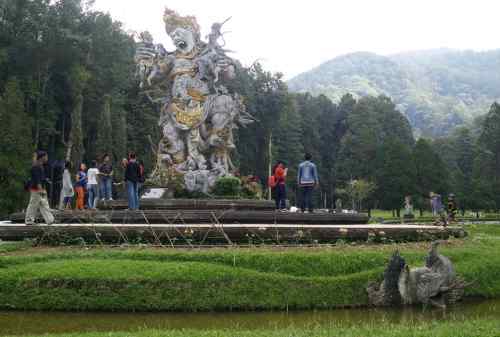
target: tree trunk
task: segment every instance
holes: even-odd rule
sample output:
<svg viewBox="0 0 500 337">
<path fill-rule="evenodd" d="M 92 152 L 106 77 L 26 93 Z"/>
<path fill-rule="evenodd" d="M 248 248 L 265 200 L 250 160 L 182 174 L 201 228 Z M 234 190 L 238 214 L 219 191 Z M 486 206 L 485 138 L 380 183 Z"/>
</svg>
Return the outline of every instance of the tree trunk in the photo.
<svg viewBox="0 0 500 337">
<path fill-rule="evenodd" d="M 67 158 L 69 157 L 72 162 L 77 163 L 81 162 L 83 160 L 84 150 L 83 141 L 82 118 L 83 98 L 83 94 L 78 94 L 75 99 L 75 104 L 72 112 L 72 116 L 71 120 L 72 124 L 67 148 L 66 149 L 66 154 Z"/>
</svg>

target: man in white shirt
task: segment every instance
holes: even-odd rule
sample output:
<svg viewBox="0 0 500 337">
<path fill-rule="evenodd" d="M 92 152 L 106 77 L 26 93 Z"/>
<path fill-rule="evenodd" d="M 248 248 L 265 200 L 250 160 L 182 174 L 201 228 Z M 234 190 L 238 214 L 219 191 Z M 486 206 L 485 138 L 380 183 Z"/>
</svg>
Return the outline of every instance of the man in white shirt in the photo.
<svg viewBox="0 0 500 337">
<path fill-rule="evenodd" d="M 96 209 L 98 198 L 99 197 L 98 192 L 98 180 L 99 170 L 97 167 L 97 161 L 93 160 L 89 169 L 87 173 L 88 180 L 87 181 L 87 187 L 89 195 L 88 198 L 88 208 L 91 209 Z"/>
</svg>

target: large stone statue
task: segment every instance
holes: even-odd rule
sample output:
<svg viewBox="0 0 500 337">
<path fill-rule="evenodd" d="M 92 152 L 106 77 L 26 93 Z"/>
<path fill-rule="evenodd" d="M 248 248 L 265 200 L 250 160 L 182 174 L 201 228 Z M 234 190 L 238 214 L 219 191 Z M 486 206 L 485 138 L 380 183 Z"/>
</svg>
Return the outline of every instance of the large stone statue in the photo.
<svg viewBox="0 0 500 337">
<path fill-rule="evenodd" d="M 410 268 L 398 252 L 394 253 L 386 268 L 383 281 L 379 284 L 375 283 L 370 284 L 367 289 L 370 304 L 380 306 L 403 304 L 409 305 L 414 304 L 430 304 L 442 308 L 454 303 L 462 298 L 466 284 L 463 280 L 456 276 L 452 263 L 448 258 L 438 253 L 437 249 L 438 243 L 437 241 L 433 243 L 425 261 L 425 267 Z"/>
<path fill-rule="evenodd" d="M 214 23 L 206 43 L 200 39 L 200 28 L 194 16 L 182 16 L 167 8 L 164 13 L 165 30 L 176 47 L 175 51 L 169 52 L 161 45 L 154 45 L 150 35 L 146 33 L 141 34 L 136 53 L 137 74 L 140 79 L 140 87 L 158 108 L 160 112 L 161 139 L 157 151 L 157 162 L 150 181 L 158 186 L 168 186 L 175 180 L 182 182 L 185 188 L 191 191 L 207 192 L 214 184 L 217 178 L 231 173 L 234 168 L 230 159 L 230 153 L 235 147 L 233 140 L 233 130 L 239 125 L 249 124 L 252 120 L 246 113 L 240 96 L 228 89 L 227 83 L 235 77 L 235 68 L 239 65 L 236 61 L 226 55 L 226 51 L 218 42 L 224 38 L 221 30 L 223 23 Z"/>
</svg>

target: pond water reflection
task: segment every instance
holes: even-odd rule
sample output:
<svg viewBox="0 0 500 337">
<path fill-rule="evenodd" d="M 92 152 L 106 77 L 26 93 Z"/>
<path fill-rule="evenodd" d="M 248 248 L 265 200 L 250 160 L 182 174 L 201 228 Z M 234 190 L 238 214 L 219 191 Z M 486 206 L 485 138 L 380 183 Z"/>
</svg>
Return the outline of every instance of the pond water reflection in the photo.
<svg viewBox="0 0 500 337">
<path fill-rule="evenodd" d="M 236 329 L 277 328 L 340 325 L 355 325 L 363 323 L 379 322 L 403 323 L 409 325 L 431 319 L 444 320 L 463 320 L 475 318 L 500 318 L 500 299 L 492 300 L 463 302 L 445 311 L 431 308 L 425 309 L 420 307 L 373 309 L 364 308 L 356 309 L 342 309 L 322 311 L 258 312 L 217 312 L 195 313 L 113 313 L 87 312 L 83 313 L 51 312 L 26 312 L 0 311 L 0 335 L 16 335 L 54 333 L 102 331 L 133 331 L 146 328 L 155 329 Z"/>
</svg>

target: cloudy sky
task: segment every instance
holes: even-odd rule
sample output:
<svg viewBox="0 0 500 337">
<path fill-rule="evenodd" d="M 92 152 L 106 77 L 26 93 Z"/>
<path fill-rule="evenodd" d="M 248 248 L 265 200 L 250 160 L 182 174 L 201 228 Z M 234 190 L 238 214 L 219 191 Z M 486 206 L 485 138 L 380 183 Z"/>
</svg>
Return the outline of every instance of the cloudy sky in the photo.
<svg viewBox="0 0 500 337">
<path fill-rule="evenodd" d="M 268 70 L 283 72 L 288 79 L 338 55 L 356 51 L 371 51 L 382 55 L 412 50 L 446 47 L 450 48 L 482 50 L 500 48 L 498 17 L 500 10 L 500 1 L 496 0 L 303 0 L 247 0 L 243 1 L 233 0 L 95 0 L 94 9 L 109 12 L 113 18 L 123 22 L 126 30 L 140 31 L 147 30 L 153 34 L 156 42 L 161 42 L 170 50 L 172 45 L 164 32 L 162 17 L 163 9 L 167 6 L 177 11 L 182 15 L 195 15 L 202 28 L 202 37 L 207 34 L 211 24 L 232 17 L 224 27 L 228 32 L 225 36 L 228 49 L 236 51 L 233 55 L 247 65 L 257 60 L 261 61 Z"/>
</svg>

